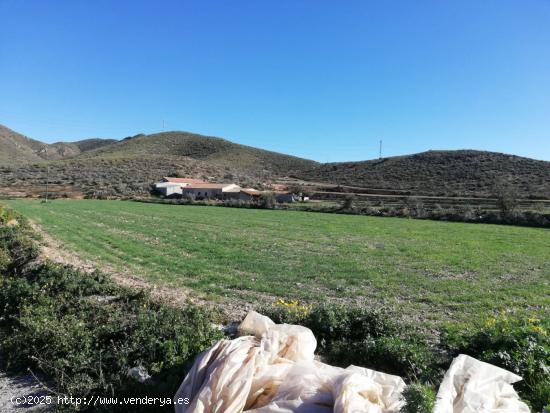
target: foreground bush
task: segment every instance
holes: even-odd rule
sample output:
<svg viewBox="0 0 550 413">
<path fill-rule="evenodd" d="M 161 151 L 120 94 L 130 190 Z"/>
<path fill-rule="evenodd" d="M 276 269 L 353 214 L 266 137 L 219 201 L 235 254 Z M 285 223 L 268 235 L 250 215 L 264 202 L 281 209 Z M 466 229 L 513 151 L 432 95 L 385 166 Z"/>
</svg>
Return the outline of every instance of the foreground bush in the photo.
<svg viewBox="0 0 550 413">
<path fill-rule="evenodd" d="M 19 229 L 0 226 L 0 257 L 4 257 L 0 269 L 0 347 L 7 361 L 7 368 L 18 372 L 28 367 L 43 374 L 53 382 L 55 391 L 64 395 L 78 397 L 102 396 L 131 397 L 172 397 L 184 376 L 187 366 L 199 352 L 209 347 L 222 335 L 211 326 L 211 317 L 203 309 L 190 305 L 184 310 L 169 308 L 154 302 L 146 295 L 118 287 L 101 274 L 84 274 L 72 268 L 48 263 L 31 263 L 36 256 L 36 249 L 23 224 Z M 134 366 L 152 377 L 142 383 L 130 377 L 128 373 Z M 134 411 L 146 411 L 148 406 L 133 406 Z M 149 406 L 150 411 L 158 411 L 160 406 Z M 172 411 L 174 406 L 167 406 L 166 411 Z"/>
<path fill-rule="evenodd" d="M 328 304 L 310 307 L 291 301 L 279 300 L 275 305 L 261 310 L 277 323 L 292 323 L 304 325 L 312 330 L 318 342 L 318 351 L 331 363 L 342 366 L 353 364 L 363 366 L 408 378 L 432 379 L 441 374 L 437 361 L 441 359 L 432 352 L 426 340 L 419 336 L 408 332 L 391 318 L 387 313 L 362 307 L 351 307 Z"/>
<path fill-rule="evenodd" d="M 414 383 L 407 386 L 404 391 L 403 396 L 405 400 L 405 406 L 399 411 L 402 413 L 432 413 L 436 399 L 436 395 L 434 390 L 430 386 L 418 383 Z"/>
<path fill-rule="evenodd" d="M 485 325 L 465 330 L 448 330 L 441 339 L 452 357 L 461 353 L 467 354 L 486 362 L 496 365 L 513 372 L 523 377 L 522 381 L 514 385 L 520 394 L 531 406 L 534 412 L 540 412 L 550 399 L 550 339 L 548 331 L 548 320 L 541 320 L 533 318 L 525 320 L 521 319 L 510 319 L 504 315 L 486 320 Z"/>
<path fill-rule="evenodd" d="M 409 386 L 404 396 L 408 403 L 403 412 L 430 412 L 434 397 L 432 386 L 418 383 L 438 384 L 442 378 L 442 373 L 448 369 L 454 357 L 460 354 L 466 354 L 513 372 L 523 377 L 523 381 L 514 385 L 520 395 L 532 408 L 534 412 L 540 412 L 550 399 L 550 342 L 548 320 L 526 319 L 491 318 L 483 326 L 474 326 L 466 330 L 458 327 L 448 328 L 444 331 L 439 345 L 430 345 L 425 337 L 407 332 L 406 328 L 384 312 L 365 308 L 326 304 L 312 306 L 293 301 L 278 300 L 275 304 L 260 310 L 278 323 L 301 324 L 311 329 L 318 340 L 318 352 L 329 362 L 343 367 L 354 364 L 401 376 L 410 382 L 417 383 Z"/>
</svg>

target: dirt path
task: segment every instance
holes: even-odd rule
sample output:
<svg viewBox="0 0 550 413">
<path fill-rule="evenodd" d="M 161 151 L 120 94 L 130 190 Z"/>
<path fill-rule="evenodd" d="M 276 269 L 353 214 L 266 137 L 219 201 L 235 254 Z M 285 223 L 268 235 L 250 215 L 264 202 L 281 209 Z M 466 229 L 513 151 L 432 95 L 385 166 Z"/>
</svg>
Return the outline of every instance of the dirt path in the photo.
<svg viewBox="0 0 550 413">
<path fill-rule="evenodd" d="M 44 390 L 42 386 L 31 374 L 16 376 L 10 376 L 0 370 L 0 412 L 5 413 L 40 413 L 52 411 L 54 406 L 48 403 L 48 399 L 46 399 L 48 392 Z"/>
<path fill-rule="evenodd" d="M 120 286 L 147 291 L 154 299 L 176 308 L 184 308 L 189 302 L 199 305 L 215 305 L 222 313 L 228 322 L 239 321 L 243 319 L 253 306 L 239 300 L 229 299 L 215 303 L 209 302 L 202 298 L 194 291 L 176 287 L 157 284 L 136 276 L 129 272 L 120 272 L 109 266 L 103 266 L 99 267 L 94 263 L 83 259 L 65 247 L 62 243 L 45 232 L 38 224 L 31 222 L 31 226 L 42 238 L 40 259 L 46 259 L 58 263 L 72 266 L 86 273 L 91 273 L 97 270 L 110 276 L 112 280 Z M 257 297 L 262 301 L 273 302 L 275 298 L 271 297 Z"/>
</svg>

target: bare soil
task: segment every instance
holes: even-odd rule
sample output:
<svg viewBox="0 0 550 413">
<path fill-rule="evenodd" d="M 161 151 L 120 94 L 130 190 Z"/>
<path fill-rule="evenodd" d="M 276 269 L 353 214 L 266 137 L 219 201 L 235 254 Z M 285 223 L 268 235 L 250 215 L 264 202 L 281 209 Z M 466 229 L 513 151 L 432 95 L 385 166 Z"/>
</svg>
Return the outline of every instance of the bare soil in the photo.
<svg viewBox="0 0 550 413">
<path fill-rule="evenodd" d="M 53 404 L 47 404 L 46 397 L 49 393 L 35 377 L 31 374 L 15 376 L 10 376 L 0 369 L 0 412 L 5 413 L 14 413 L 18 412 L 33 413 L 40 413 L 52 411 L 54 407 Z"/>
</svg>

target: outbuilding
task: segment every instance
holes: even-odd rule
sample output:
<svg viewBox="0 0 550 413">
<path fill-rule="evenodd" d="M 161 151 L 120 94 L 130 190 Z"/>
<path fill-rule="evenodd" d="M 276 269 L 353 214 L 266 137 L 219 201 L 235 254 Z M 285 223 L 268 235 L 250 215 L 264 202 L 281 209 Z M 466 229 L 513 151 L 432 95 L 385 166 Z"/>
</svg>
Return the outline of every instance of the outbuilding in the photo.
<svg viewBox="0 0 550 413">
<path fill-rule="evenodd" d="M 182 195 L 183 193 L 183 188 L 184 188 L 190 185 L 205 184 L 205 182 L 201 180 L 189 178 L 164 177 L 161 181 L 154 184 L 155 190 L 161 195 L 165 196 Z"/>
<path fill-rule="evenodd" d="M 196 199 L 204 199 L 208 198 L 217 199 L 230 199 L 235 196 L 231 194 L 239 193 L 241 189 L 238 185 L 234 184 L 226 184 L 204 183 L 198 183 L 189 185 L 183 188 L 183 194 L 191 196 Z"/>
<path fill-rule="evenodd" d="M 275 195 L 276 201 L 280 203 L 289 203 L 297 201 L 298 199 L 295 194 L 288 192 L 277 192 Z"/>
</svg>

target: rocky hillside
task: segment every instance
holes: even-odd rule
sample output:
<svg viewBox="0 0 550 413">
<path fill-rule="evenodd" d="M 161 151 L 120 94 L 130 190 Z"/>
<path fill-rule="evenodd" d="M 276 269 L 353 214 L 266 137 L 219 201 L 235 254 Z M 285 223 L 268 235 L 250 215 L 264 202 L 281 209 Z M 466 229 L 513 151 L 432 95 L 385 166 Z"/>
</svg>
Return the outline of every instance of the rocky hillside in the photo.
<svg viewBox="0 0 550 413">
<path fill-rule="evenodd" d="M 550 162 L 537 160 L 499 153 L 469 150 L 459 150 L 455 151 L 430 151 L 411 155 L 356 162 L 328 163 L 302 173 L 298 177 L 306 180 L 377 189 L 406 191 L 416 195 L 451 196 L 489 196 L 493 194 L 496 183 L 503 183 L 512 187 L 524 198 L 535 197 L 550 198 Z"/>
<path fill-rule="evenodd" d="M 390 191 L 404 195 L 487 197 L 493 195 L 497 184 L 509 186 L 521 197 L 550 199 L 550 163 L 501 153 L 468 150 L 448 151 L 430 151 L 416 154 L 365 161 L 322 164 L 309 160 L 234 143 L 224 139 L 185 132 L 168 132 L 149 135 L 140 134 L 120 140 L 91 139 L 68 143 L 46 144 L 26 137 L 0 125 L 0 193 L 35 194 L 41 192 L 46 181 L 69 194 L 89 194 L 102 191 L 115 195 L 147 194 L 150 183 L 165 175 L 188 176 L 211 180 L 236 182 L 242 185 L 259 187 L 263 184 L 285 177 L 325 184 L 348 186 L 344 192 L 386 193 Z M 339 191 L 337 186 L 331 190 Z"/>
<path fill-rule="evenodd" d="M 66 196 L 111 196 L 144 195 L 149 192 L 150 184 L 166 175 L 189 176 L 215 181 L 231 181 L 246 186 L 261 187 L 263 183 L 277 177 L 317 167 L 317 162 L 233 143 L 224 139 L 183 132 L 170 132 L 151 135 L 137 135 L 120 141 L 93 139 L 69 143 L 46 144 L 31 139 L 3 127 L 5 139 L 0 142 L 0 150 L 5 155 L 0 160 L 0 194 L 18 196 L 44 194 L 47 181 L 49 191 Z"/>
<path fill-rule="evenodd" d="M 52 144 L 48 144 L 29 138 L 10 129 L 0 124 L 0 165 L 4 166 L 9 165 L 20 165 L 31 162 L 69 158 L 99 148 L 103 146 L 112 144 L 117 141 L 110 139 L 89 139 L 73 142 L 59 142 Z"/>
<path fill-rule="evenodd" d="M 149 135 L 138 135 L 124 139 L 116 143 L 86 154 L 85 158 L 108 159 L 112 158 L 141 157 L 146 157 L 152 154 L 174 157 L 184 157 L 207 162 L 214 167 L 223 168 L 229 171 L 247 173 L 254 176 L 286 175 L 317 167 L 318 163 L 313 161 L 243 145 L 237 144 L 221 138 L 200 135 L 187 132 L 167 132 Z"/>
</svg>

